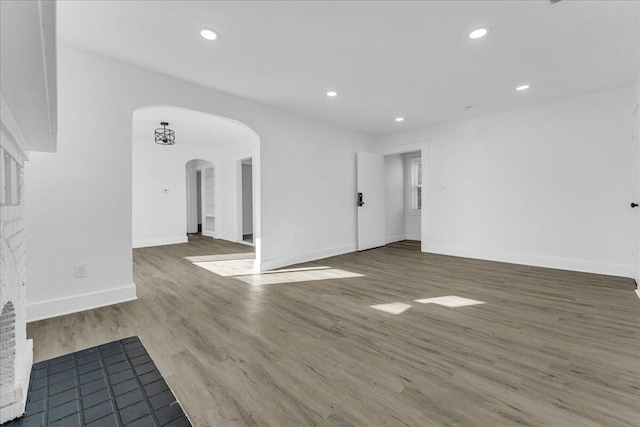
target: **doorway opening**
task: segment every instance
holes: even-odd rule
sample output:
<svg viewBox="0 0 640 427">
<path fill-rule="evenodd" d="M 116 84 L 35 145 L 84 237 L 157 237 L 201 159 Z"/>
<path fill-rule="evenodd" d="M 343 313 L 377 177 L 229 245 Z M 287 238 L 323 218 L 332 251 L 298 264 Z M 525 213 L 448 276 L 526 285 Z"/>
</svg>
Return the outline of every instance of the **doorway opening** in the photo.
<svg viewBox="0 0 640 427">
<path fill-rule="evenodd" d="M 427 207 L 423 195 L 423 165 L 421 151 L 409 151 L 411 152 L 396 153 L 385 156 L 385 244 L 404 240 L 418 242 L 422 241 L 422 210 Z"/>
<path fill-rule="evenodd" d="M 426 250 L 426 242 L 421 237 L 427 234 L 421 229 L 427 224 L 426 205 L 428 193 L 423 167 L 423 150 L 417 147 L 403 150 L 394 148 L 382 153 L 376 153 L 359 151 L 356 155 L 357 181 L 356 199 L 358 227 L 358 251 L 366 250 L 395 242 L 406 241 L 409 246 Z"/>
<path fill-rule="evenodd" d="M 132 176 L 132 243 L 134 248 L 186 243 L 192 239 L 202 238 L 203 248 L 209 246 L 208 237 L 238 243 L 245 243 L 244 234 L 255 247 L 255 268 L 260 270 L 262 253 L 260 205 L 260 139 L 254 131 L 244 124 L 233 119 L 184 108 L 165 105 L 140 107 L 133 113 L 132 154 L 133 167 Z M 250 160 L 251 178 L 248 182 L 251 186 L 251 209 L 247 208 L 251 220 L 243 230 L 241 188 L 242 160 Z M 167 146 L 154 143 L 153 132 L 160 122 L 168 122 L 175 133 L 175 145 Z"/>
<path fill-rule="evenodd" d="M 241 218 L 242 242 L 254 245 L 254 234 L 253 197 L 253 171 L 252 158 L 249 158 L 241 160 Z"/>
<path fill-rule="evenodd" d="M 186 180 L 186 200 L 187 222 L 187 235 L 200 234 L 204 236 L 214 237 L 216 230 L 215 200 L 214 169 L 213 165 L 208 161 L 200 159 L 194 159 L 187 162 L 185 166 Z"/>
</svg>

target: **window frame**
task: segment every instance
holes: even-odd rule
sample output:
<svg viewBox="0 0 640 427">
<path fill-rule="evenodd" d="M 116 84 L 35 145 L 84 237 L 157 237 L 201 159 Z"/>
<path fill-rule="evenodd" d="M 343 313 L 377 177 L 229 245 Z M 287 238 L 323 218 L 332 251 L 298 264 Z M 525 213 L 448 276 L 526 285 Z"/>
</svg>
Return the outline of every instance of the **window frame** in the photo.
<svg viewBox="0 0 640 427">
<path fill-rule="evenodd" d="M 410 212 L 421 212 L 422 208 L 423 197 L 422 172 L 422 160 L 421 156 L 412 156 L 410 160 L 411 188 L 411 205 Z"/>
</svg>

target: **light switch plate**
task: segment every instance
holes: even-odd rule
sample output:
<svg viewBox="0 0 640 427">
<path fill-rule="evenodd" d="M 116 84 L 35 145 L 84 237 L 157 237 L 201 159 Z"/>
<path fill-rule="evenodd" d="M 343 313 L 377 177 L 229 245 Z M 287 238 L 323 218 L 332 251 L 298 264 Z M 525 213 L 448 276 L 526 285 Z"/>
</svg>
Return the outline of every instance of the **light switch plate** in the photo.
<svg viewBox="0 0 640 427">
<path fill-rule="evenodd" d="M 74 267 L 74 272 L 75 278 L 83 278 L 87 276 L 87 264 L 76 264 Z"/>
</svg>

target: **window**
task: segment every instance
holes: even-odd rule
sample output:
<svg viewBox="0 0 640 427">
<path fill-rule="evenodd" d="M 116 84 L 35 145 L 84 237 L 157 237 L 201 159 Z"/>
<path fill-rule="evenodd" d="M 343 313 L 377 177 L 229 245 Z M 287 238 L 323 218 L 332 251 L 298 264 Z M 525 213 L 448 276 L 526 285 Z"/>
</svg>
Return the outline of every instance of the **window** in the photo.
<svg viewBox="0 0 640 427">
<path fill-rule="evenodd" d="M 412 203 L 411 207 L 413 210 L 420 211 L 422 207 L 422 165 L 421 158 L 417 157 L 411 159 L 411 185 Z"/>
</svg>

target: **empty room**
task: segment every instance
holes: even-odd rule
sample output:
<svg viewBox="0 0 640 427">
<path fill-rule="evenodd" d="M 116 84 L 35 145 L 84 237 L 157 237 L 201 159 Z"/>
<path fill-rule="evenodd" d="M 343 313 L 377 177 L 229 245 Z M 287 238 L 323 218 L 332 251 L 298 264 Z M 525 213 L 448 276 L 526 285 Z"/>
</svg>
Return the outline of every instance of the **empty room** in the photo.
<svg viewBox="0 0 640 427">
<path fill-rule="evenodd" d="M 225 426 L 640 426 L 640 97 L 640 1 L 537 0 L 519 1 L 354 1 L 0 0 L 0 423 L 4 426 Z"/>
</svg>

